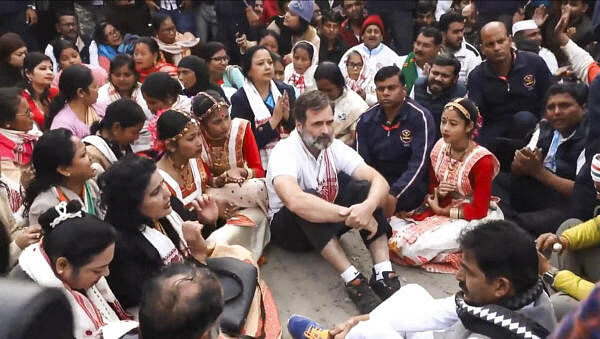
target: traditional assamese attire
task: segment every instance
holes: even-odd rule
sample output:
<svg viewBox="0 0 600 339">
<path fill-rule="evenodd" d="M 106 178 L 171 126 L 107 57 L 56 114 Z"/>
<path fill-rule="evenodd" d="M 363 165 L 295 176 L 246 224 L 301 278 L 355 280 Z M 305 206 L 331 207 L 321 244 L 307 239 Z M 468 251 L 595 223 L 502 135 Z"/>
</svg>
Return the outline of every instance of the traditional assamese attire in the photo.
<svg viewBox="0 0 600 339">
<path fill-rule="evenodd" d="M 367 56 L 362 51 L 357 49 L 356 52 L 358 52 L 362 59 L 363 65 L 358 77 L 356 80 L 349 77 L 347 68 L 347 64 L 350 53 L 345 53 L 338 65 L 345 79 L 346 87 L 358 93 L 362 90 L 365 94 L 365 100 L 369 106 L 371 106 L 377 103 L 377 99 L 375 91 L 375 87 L 373 79 L 374 75 L 369 70 Z"/>
<path fill-rule="evenodd" d="M 440 207 L 452 206 L 451 214 L 458 212 L 464 218 L 452 218 L 433 214 L 430 208 L 416 212 L 409 218 L 392 217 L 390 223 L 393 230 L 393 235 L 389 240 L 389 244 L 392 260 L 399 264 L 415 266 L 420 266 L 429 271 L 448 273 L 455 273 L 460 263 L 460 258 L 458 239 L 462 229 L 474 227 L 488 220 L 503 219 L 503 215 L 491 193 L 492 180 L 499 173 L 499 163 L 495 156 L 482 146 L 477 145 L 469 152 L 463 156 L 463 160 L 455 160 L 450 157 L 450 145 L 440 139 L 435 145 L 431 152 L 430 185 L 428 193 L 432 194 L 441 181 L 457 186 L 457 191 L 450 193 L 439 201 Z"/>
<path fill-rule="evenodd" d="M 158 169 L 173 196 L 177 197 L 186 207 L 193 201 L 200 197 L 203 193 L 207 193 L 216 198 L 223 199 L 228 202 L 245 209 L 239 211 L 227 220 L 225 225 L 212 232 L 207 239 L 219 244 L 240 245 L 251 251 L 254 261 L 259 259 L 265 246 L 269 242 L 270 236 L 266 216 L 267 192 L 264 180 L 258 179 L 249 179 L 241 186 L 235 183 L 228 184 L 221 188 L 209 188 L 206 184 L 212 176 L 210 170 L 200 158 L 189 159 L 189 165 L 181 171 L 190 174 L 180 176 L 187 177 L 191 175 L 192 181 L 181 186 L 168 172 Z"/>
<path fill-rule="evenodd" d="M 190 33 L 182 34 L 178 32 L 176 34 L 175 42 L 171 44 L 164 43 L 159 38 L 154 38 L 158 45 L 160 50 L 163 54 L 164 61 L 177 65 L 182 58 L 191 54 L 190 48 L 196 46 L 200 42 L 200 38 L 196 38 Z"/>
<path fill-rule="evenodd" d="M 102 327 L 115 322 L 125 322 L 129 324 L 122 324 L 130 330 L 138 326 L 137 322 L 132 321 L 133 317 L 126 313 L 113 293 L 104 277 L 100 278 L 97 282 L 85 291 L 79 291 L 71 288 L 65 283 L 57 278 L 51 267 L 49 259 L 40 242 L 25 248 L 19 258 L 19 267 L 26 276 L 41 286 L 57 288 L 64 293 L 71 306 L 74 320 L 74 331 L 73 336 L 78 339 L 86 338 L 101 338 Z M 13 274 L 24 275 L 15 271 Z"/>
</svg>

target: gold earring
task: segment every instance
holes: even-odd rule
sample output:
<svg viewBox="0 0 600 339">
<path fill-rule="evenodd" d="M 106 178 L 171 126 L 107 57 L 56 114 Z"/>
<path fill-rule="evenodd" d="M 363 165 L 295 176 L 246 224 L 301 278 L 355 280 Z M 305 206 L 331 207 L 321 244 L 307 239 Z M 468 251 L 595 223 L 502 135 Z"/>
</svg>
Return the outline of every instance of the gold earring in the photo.
<svg viewBox="0 0 600 339">
<path fill-rule="evenodd" d="M 65 176 L 70 177 L 71 173 L 69 172 L 68 171 L 65 175 Z"/>
<path fill-rule="evenodd" d="M 8 123 L 6 126 L 7 129 L 11 127 L 10 123 L 9 125 Z"/>
</svg>

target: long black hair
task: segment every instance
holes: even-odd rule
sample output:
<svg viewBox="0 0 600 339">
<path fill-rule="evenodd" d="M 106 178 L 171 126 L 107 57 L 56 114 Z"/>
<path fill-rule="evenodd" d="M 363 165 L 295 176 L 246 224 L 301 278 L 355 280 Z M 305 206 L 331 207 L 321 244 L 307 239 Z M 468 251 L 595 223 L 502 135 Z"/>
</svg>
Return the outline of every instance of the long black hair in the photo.
<svg viewBox="0 0 600 339">
<path fill-rule="evenodd" d="M 157 167 L 154 162 L 150 159 L 133 154 L 129 154 L 114 164 L 104 173 L 98 178 L 98 184 L 101 190 L 101 200 L 103 205 L 106 209 L 105 221 L 109 223 L 119 230 L 125 232 L 136 232 L 152 222 L 149 218 L 141 214 L 140 205 L 143 201 L 146 189 L 150 183 L 151 178 Z"/>
<path fill-rule="evenodd" d="M 122 128 L 128 128 L 143 123 L 146 118 L 142 109 L 135 101 L 125 98 L 121 98 L 108 105 L 106 109 L 105 116 L 99 121 L 94 122 L 90 129 L 90 134 L 95 135 L 100 129 L 109 129 L 113 127 L 115 123 L 119 123 Z"/>
<path fill-rule="evenodd" d="M 46 131 L 38 140 L 33 152 L 31 161 L 35 171 L 35 176 L 32 181 L 26 189 L 25 193 L 24 204 L 27 213 L 33 202 L 38 195 L 54 186 L 61 184 L 66 178 L 57 171 L 58 167 L 71 165 L 75 154 L 75 147 L 71 139 L 73 135 L 71 131 L 63 128 Z"/>
<path fill-rule="evenodd" d="M 94 79 L 89 68 L 83 65 L 72 65 L 64 70 L 61 75 L 59 83 L 59 94 L 55 96 L 50 104 L 49 113 L 47 118 L 45 121 L 45 128 L 49 130 L 55 116 L 57 115 L 59 111 L 63 109 L 67 102 L 69 102 L 77 97 L 77 90 L 82 89 L 88 92 L 88 87 L 93 83 Z"/>
<path fill-rule="evenodd" d="M 191 119 L 187 116 L 177 111 L 172 110 L 168 110 L 162 114 L 157 121 L 157 136 L 159 140 L 164 140 L 172 138 L 182 132 Z"/>
<path fill-rule="evenodd" d="M 187 89 L 183 88 L 183 92 L 186 96 L 191 97 L 195 96 L 198 93 L 209 89 L 214 90 L 220 93 L 224 96 L 223 90 L 218 86 L 210 82 L 209 70 L 207 65 L 208 61 L 206 61 L 199 57 L 194 55 L 189 55 L 180 60 L 178 67 L 188 68 L 192 70 L 195 74 L 196 82 L 193 86 Z"/>
<path fill-rule="evenodd" d="M 24 60 L 23 67 L 23 71 L 26 76 L 27 72 L 33 74 L 34 70 L 41 62 L 45 61 L 49 61 L 52 68 L 52 60 L 46 55 L 40 52 L 32 52 L 27 54 Z M 39 101 L 44 105 L 50 105 L 50 97 L 49 99 L 50 92 L 49 90 L 50 86 L 46 87 L 42 93 L 39 93 Z M 28 90 L 32 98 L 36 97 L 36 94 L 33 88 L 32 83 L 29 79 L 25 76 L 24 78 L 25 82 L 25 89 Z"/>
<path fill-rule="evenodd" d="M 40 216 L 38 220 L 42 228 L 44 235 L 42 245 L 45 252 L 50 260 L 52 268 L 54 271 L 56 260 L 61 257 L 66 258 L 73 267 L 75 274 L 83 266 L 91 262 L 93 258 L 115 242 L 116 238 L 116 230 L 109 224 L 100 220 L 95 216 L 86 213 L 81 210 L 82 206 L 80 202 L 73 200 L 66 205 L 66 213 L 81 213 L 81 217 L 76 217 L 64 220 L 53 226 L 50 224 L 59 217 L 59 213 L 55 207 L 50 208 Z"/>
</svg>

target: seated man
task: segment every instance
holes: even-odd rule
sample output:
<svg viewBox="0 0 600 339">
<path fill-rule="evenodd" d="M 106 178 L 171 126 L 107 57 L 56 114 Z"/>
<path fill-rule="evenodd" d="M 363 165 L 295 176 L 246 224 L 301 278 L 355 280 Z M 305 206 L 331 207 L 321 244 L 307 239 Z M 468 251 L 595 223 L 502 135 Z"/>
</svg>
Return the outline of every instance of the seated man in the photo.
<svg viewBox="0 0 600 339">
<path fill-rule="evenodd" d="M 81 59 L 84 64 L 99 65 L 98 60 L 98 48 L 96 42 L 80 35 L 78 18 L 74 11 L 69 9 L 60 10 L 56 15 L 56 31 L 58 34 L 56 39 L 65 39 L 71 41 L 78 49 Z M 54 73 L 58 73 L 58 60 L 54 57 L 52 42 L 46 46 L 44 53 L 52 60 Z"/>
<path fill-rule="evenodd" d="M 511 174 L 500 177 L 495 183 L 495 188 L 501 199 L 500 206 L 506 218 L 514 221 L 535 236 L 548 232 L 555 232 L 561 222 L 566 219 L 575 179 L 585 160 L 583 153 L 585 146 L 585 136 L 587 128 L 587 121 L 583 106 L 587 97 L 579 87 L 573 84 L 554 84 L 548 91 L 546 106 L 546 118 L 540 122 L 539 128 L 532 137 L 528 145 L 515 152 Z"/>
<path fill-rule="evenodd" d="M 339 35 L 346 44 L 350 47 L 357 46 L 360 42 L 361 30 L 365 17 L 364 0 L 343 0 L 343 9 L 346 19 L 342 22 Z"/>
<path fill-rule="evenodd" d="M 379 104 L 374 106 L 362 115 L 357 126 L 357 150 L 367 164 L 373 167 L 384 176 L 391 187 L 387 196 L 386 209 L 386 215 L 390 216 L 399 211 L 410 211 L 419 206 L 424 200 L 428 187 L 429 154 L 434 143 L 435 131 L 439 126 L 435 126 L 430 112 L 425 108 L 406 96 L 406 90 L 404 74 L 397 66 L 389 66 L 381 69 L 375 76 L 376 93 Z"/>
<path fill-rule="evenodd" d="M 222 312 L 224 305 L 222 287 L 216 276 L 207 269 L 198 267 L 188 264 L 174 264 L 167 267 L 157 276 L 146 283 L 142 294 L 142 299 L 139 312 L 140 330 L 141 337 L 148 339 L 176 338 L 183 339 L 216 339 L 219 335 L 219 323 L 218 319 Z"/>
<path fill-rule="evenodd" d="M 271 220 L 271 241 L 285 249 L 298 251 L 315 249 L 340 273 L 346 284 L 346 290 L 361 312 L 368 312 L 401 286 L 392 269 L 387 242 L 391 232 L 391 228 L 381 208 L 390 189 L 385 180 L 376 170 L 365 164 L 357 152 L 333 137 L 334 114 L 325 93 L 318 91 L 310 91 L 299 97 L 295 105 L 296 129 L 276 145 L 271 154 L 267 174 L 267 185 L 269 200 L 269 216 Z M 371 253 L 374 265 L 373 273 L 369 282 L 349 261 L 339 243 L 339 236 L 353 228 L 359 229 L 361 236 Z"/>
<path fill-rule="evenodd" d="M 319 50 L 319 62 L 328 61 L 336 63 L 339 62 L 342 56 L 348 48 L 348 46 L 338 34 L 340 29 L 340 25 L 343 19 L 340 14 L 333 12 L 325 12 L 322 17 L 322 24 L 319 28 L 320 43 L 321 43 Z"/>
<path fill-rule="evenodd" d="M 461 66 L 459 76 L 459 82 L 465 86 L 469 74 L 474 68 L 482 62 L 479 51 L 472 45 L 465 41 L 464 37 L 465 23 L 465 18 L 460 13 L 454 12 L 449 12 L 441 16 L 439 25 L 443 40 L 443 45 L 442 47 L 445 52 L 452 55 L 460 62 Z"/>
<path fill-rule="evenodd" d="M 356 50 L 367 59 L 366 64 L 367 73 L 373 75 L 380 69 L 385 66 L 395 65 L 400 67 L 403 61 L 400 58 L 394 51 L 383 43 L 384 34 L 385 30 L 382 19 L 377 15 L 370 15 L 363 22 L 361 33 L 361 37 L 362 43 L 349 48 L 339 61 L 338 65 L 341 69 L 347 66 L 345 63 L 350 53 Z"/>
<path fill-rule="evenodd" d="M 577 307 L 580 301 L 588 297 L 594 287 L 595 282 L 600 281 L 600 271 L 597 266 L 600 261 L 600 230 L 597 226 L 600 222 L 600 216 L 596 216 L 586 222 L 576 219 L 569 219 L 560 226 L 556 234 L 546 233 L 539 236 L 536 242 L 539 251 L 547 253 L 559 244 L 557 256 L 552 256 L 553 266 L 545 257 L 541 256 L 540 272 L 543 276 L 544 281 L 558 293 L 553 294 L 551 298 L 556 315 L 559 320 Z M 591 171 L 591 175 L 595 189 L 600 195 L 600 153 L 593 156 Z"/>
<path fill-rule="evenodd" d="M 416 5 L 415 11 L 414 24 L 414 32 L 418 32 L 424 27 L 432 27 L 436 26 L 435 16 L 435 12 L 436 8 L 435 3 L 429 0 L 419 0 Z"/>
<path fill-rule="evenodd" d="M 512 139 L 519 142 L 534 129 L 542 110 L 543 99 L 551 83 L 551 75 L 544 61 L 539 56 L 529 52 L 513 51 L 511 47 L 512 42 L 503 23 L 495 21 L 487 24 L 481 29 L 482 51 L 486 57 L 486 61 L 482 62 L 469 74 L 467 84 L 468 97 L 476 103 L 480 110 L 483 121 L 483 125 L 479 132 L 478 142 L 491 151 L 499 158 L 503 170 L 508 172 L 516 146 L 506 139 Z"/>
<path fill-rule="evenodd" d="M 433 118 L 436 134 L 434 141 L 441 137 L 440 130 L 441 116 L 445 105 L 453 99 L 466 96 L 466 89 L 464 85 L 458 83 L 459 75 L 461 71 L 461 63 L 455 58 L 449 55 L 442 54 L 435 57 L 431 66 L 428 77 L 416 81 L 414 89 L 414 100 L 429 110 Z"/>
<path fill-rule="evenodd" d="M 413 51 L 407 55 L 400 57 L 401 69 L 405 79 L 405 84 L 410 97 L 414 97 L 413 85 L 418 79 L 426 77 L 428 73 L 426 68 L 430 67 L 435 57 L 439 53 L 442 42 L 442 36 L 439 30 L 434 27 L 423 27 L 418 33 L 413 45 Z"/>
<path fill-rule="evenodd" d="M 299 316 L 292 316 L 288 322 L 288 329 L 294 339 L 303 338 L 326 338 L 330 335 L 336 338 L 356 339 L 371 338 L 433 338 L 431 331 L 449 331 L 444 338 L 531 338 L 544 338 L 556 327 L 556 321 L 549 298 L 538 275 L 538 257 L 533 239 L 524 231 L 512 223 L 499 220 L 485 223 L 462 233 L 460 244 L 463 254 L 460 270 L 456 275 L 460 289 L 455 295 L 440 299 L 433 299 L 424 288 L 415 284 L 406 285 L 362 319 L 369 318 L 359 322 L 351 320 L 331 331 L 324 330 L 315 322 Z"/>
</svg>

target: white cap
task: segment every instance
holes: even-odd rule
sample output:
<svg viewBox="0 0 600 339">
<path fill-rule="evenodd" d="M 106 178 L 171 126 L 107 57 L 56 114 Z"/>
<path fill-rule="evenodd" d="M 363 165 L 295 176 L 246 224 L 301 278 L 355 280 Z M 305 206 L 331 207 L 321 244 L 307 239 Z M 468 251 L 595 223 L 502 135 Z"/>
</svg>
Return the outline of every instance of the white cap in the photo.
<svg viewBox="0 0 600 339">
<path fill-rule="evenodd" d="M 514 36 L 517 32 L 525 30 L 528 30 L 537 29 L 538 27 L 534 20 L 523 20 L 521 21 L 515 22 L 512 27 L 512 35 Z"/>
</svg>

